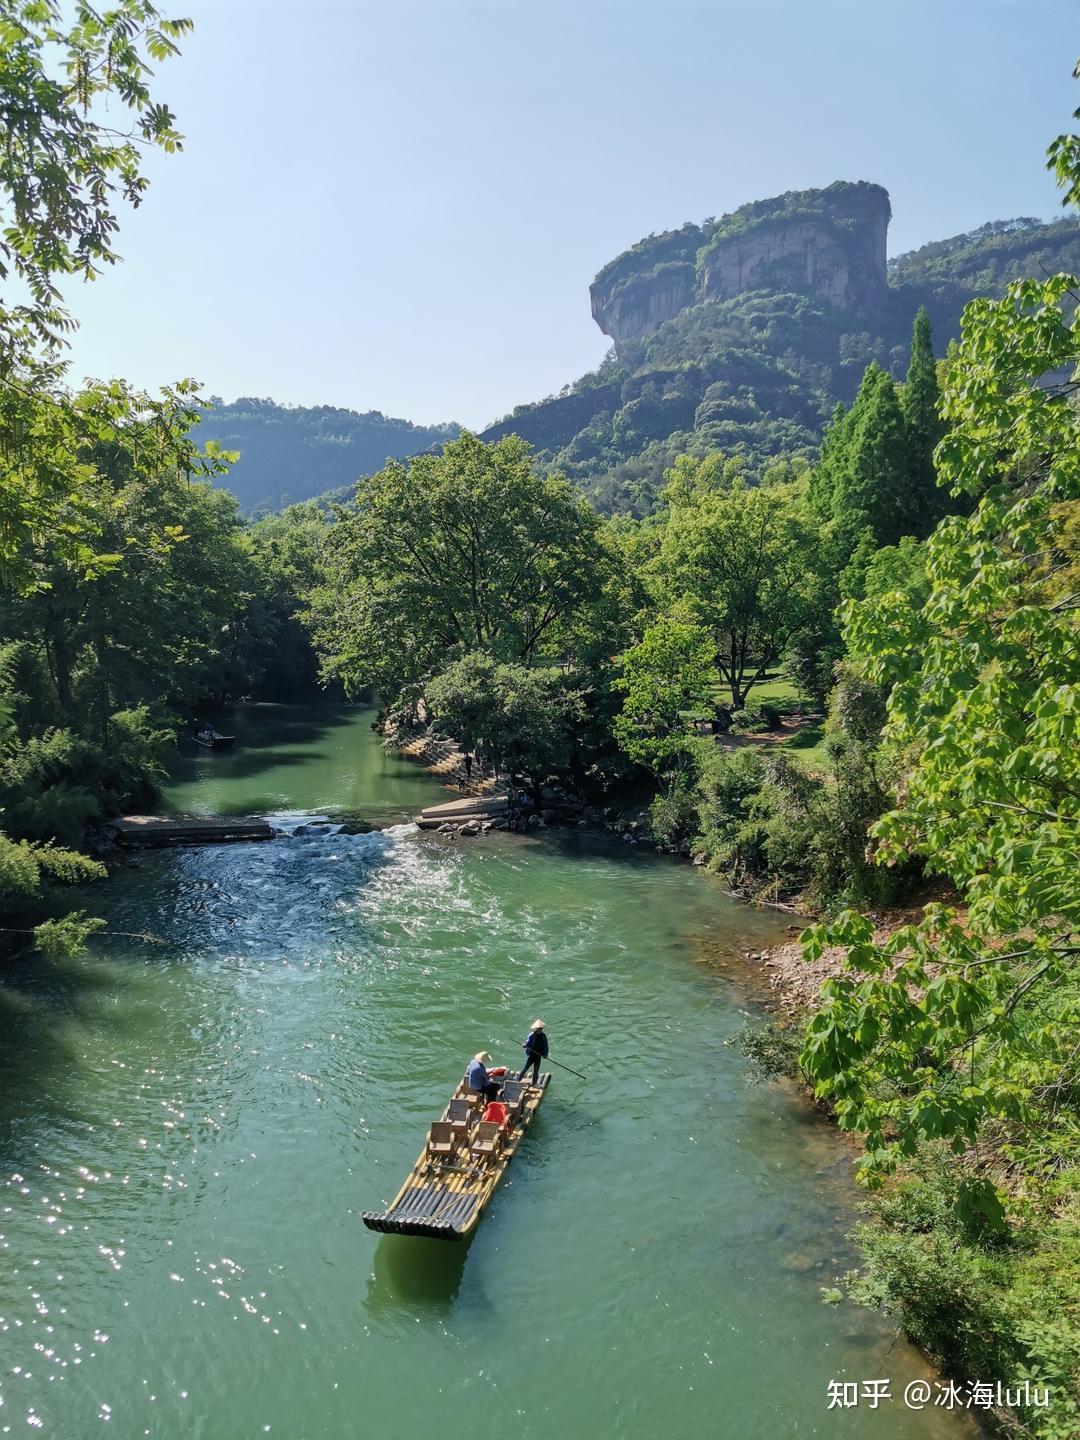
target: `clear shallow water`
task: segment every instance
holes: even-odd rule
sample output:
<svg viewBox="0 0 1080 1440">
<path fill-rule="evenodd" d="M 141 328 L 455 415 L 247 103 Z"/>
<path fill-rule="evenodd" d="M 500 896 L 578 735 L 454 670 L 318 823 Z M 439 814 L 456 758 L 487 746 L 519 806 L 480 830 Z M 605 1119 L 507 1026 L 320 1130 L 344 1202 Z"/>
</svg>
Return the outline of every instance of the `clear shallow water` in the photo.
<svg viewBox="0 0 1080 1440">
<path fill-rule="evenodd" d="M 362 816 L 384 825 L 413 816 L 418 810 L 443 798 L 422 766 L 384 750 L 371 727 L 376 712 L 365 707 L 326 703 L 313 705 L 246 705 L 213 717 L 216 728 L 237 738 L 232 750 L 209 752 L 187 739 L 181 740 L 171 782 L 165 797 L 168 808 L 181 814 L 265 814 L 289 810 L 345 812 Z"/>
<path fill-rule="evenodd" d="M 780 1088 L 746 1086 L 743 1062 L 725 1043 L 741 1023 L 742 992 L 722 972 L 745 947 L 773 937 L 776 921 L 735 907 L 695 870 L 575 835 L 449 843 L 401 824 L 371 835 L 297 835 L 267 843 L 151 854 L 90 895 L 115 931 L 143 932 L 165 943 L 110 934 L 80 961 L 13 964 L 0 991 L 0 1433 L 178 1437 L 328 1437 L 638 1437 L 949 1436 L 967 1433 L 945 1413 L 826 1411 L 827 1381 L 892 1377 L 894 1393 L 929 1366 L 869 1314 L 820 1304 L 820 1289 L 845 1267 L 853 1201 L 845 1153 L 827 1127 Z M 546 1017 L 555 1055 L 591 1076 L 588 1086 L 559 1072 L 527 1142 L 469 1247 L 371 1235 L 357 1217 L 392 1196 L 468 1055 L 483 1047 L 510 1061 L 534 1012 Z M 362 711 L 327 720 L 263 707 L 243 722 L 267 743 L 186 762 L 171 797 L 177 808 L 305 810 L 333 804 L 384 816 L 438 794 L 421 772 L 384 759 Z M 280 757 L 301 743 L 309 757 L 288 766 Z"/>
</svg>

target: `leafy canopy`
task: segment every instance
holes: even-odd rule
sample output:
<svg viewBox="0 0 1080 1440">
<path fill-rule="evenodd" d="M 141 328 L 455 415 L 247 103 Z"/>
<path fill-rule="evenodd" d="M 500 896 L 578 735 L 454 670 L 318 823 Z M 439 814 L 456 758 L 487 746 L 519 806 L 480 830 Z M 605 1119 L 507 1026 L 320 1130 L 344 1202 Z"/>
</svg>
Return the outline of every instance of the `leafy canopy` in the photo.
<svg viewBox="0 0 1080 1440">
<path fill-rule="evenodd" d="M 875 828 L 879 857 L 886 864 L 920 856 L 954 883 L 967 911 L 930 906 L 922 922 L 877 945 L 869 920 L 850 914 L 804 937 L 811 956 L 829 942 L 847 945 L 846 973 L 824 987 L 825 1004 L 810 1025 L 802 1061 L 845 1124 L 866 1132 L 869 1176 L 929 1138 L 946 1137 L 963 1149 L 987 1117 L 1019 1119 L 1077 1079 L 1074 1034 L 1080 1019 L 1080 892 L 1075 881 L 1080 849 L 1080 586 L 1060 583 L 1062 572 L 1076 577 L 1075 533 L 1061 525 L 1061 513 L 1080 502 L 1080 421 L 1071 397 L 1073 382 L 1053 383 L 1055 373 L 1075 374 L 1080 358 L 1080 322 L 1071 302 L 1073 277 L 1016 282 L 1002 301 L 974 301 L 966 312 L 962 339 L 947 368 L 943 409 L 951 428 L 937 449 L 938 466 L 953 492 L 983 495 L 973 515 L 946 519 L 925 546 L 926 600 L 915 589 L 886 591 L 846 610 L 846 642 L 869 679 L 891 686 L 883 743 L 904 771 L 896 803 Z"/>
<path fill-rule="evenodd" d="M 82 1 L 69 8 L 54 0 L 0 0 L 0 281 L 18 280 L 26 293 L 24 301 L 6 300 L 0 305 L 0 376 L 7 376 L 29 346 L 42 342 L 51 348 L 72 323 L 64 311 L 57 281 L 66 274 L 94 277 L 102 264 L 115 262 L 116 203 L 119 198 L 138 206 L 149 183 L 141 172 L 142 149 L 155 145 L 170 153 L 182 147 L 171 110 L 150 94 L 151 65 L 177 53 L 177 40 L 193 27 L 189 19 L 165 19 L 148 0 L 117 0 L 105 11 Z M 121 131 L 105 119 L 107 101 L 115 101 L 130 113 L 130 129 Z"/>
<path fill-rule="evenodd" d="M 324 675 L 341 679 L 350 690 L 373 684 L 387 699 L 435 674 L 447 661 L 477 650 L 500 662 L 528 665 L 560 656 L 566 626 L 581 609 L 601 599 L 610 556 L 601 539 L 599 521 L 587 502 L 560 477 L 535 475 L 527 446 L 514 435 L 489 446 L 467 433 L 447 445 L 442 454 L 417 456 L 406 466 L 397 461 L 359 483 L 354 503 L 340 508 L 328 542 L 327 580 L 312 596 L 311 617 L 324 660 Z"/>
<path fill-rule="evenodd" d="M 669 608 L 682 605 L 711 638 L 714 664 L 731 693 L 733 707 L 738 710 L 813 608 L 818 589 L 817 532 L 803 502 L 804 488 L 800 480 L 750 487 L 712 456 L 696 464 L 685 461 L 672 472 L 671 482 L 663 494 L 666 504 L 658 554 L 653 569 L 661 601 Z"/>
</svg>

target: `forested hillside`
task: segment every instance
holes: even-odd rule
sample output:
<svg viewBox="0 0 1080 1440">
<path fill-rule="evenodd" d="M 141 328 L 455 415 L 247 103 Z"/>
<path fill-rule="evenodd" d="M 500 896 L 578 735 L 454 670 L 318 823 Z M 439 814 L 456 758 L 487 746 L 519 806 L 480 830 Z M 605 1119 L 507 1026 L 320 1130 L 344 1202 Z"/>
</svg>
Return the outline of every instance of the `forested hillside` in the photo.
<svg viewBox="0 0 1080 1440">
<path fill-rule="evenodd" d="M 913 318 L 921 305 L 927 308 L 938 353 L 958 334 L 962 306 L 976 295 L 1000 296 L 1008 282 L 1021 276 L 1080 270 L 1080 233 L 1072 220 L 1048 224 L 1029 218 L 995 222 L 884 262 L 884 223 L 888 223 L 888 197 L 881 187 L 840 183 L 822 191 L 799 192 L 745 206 L 733 215 L 645 239 L 603 268 L 592 286 L 593 315 L 616 342 L 601 366 L 555 396 L 517 409 L 483 433 L 486 440 L 517 432 L 537 449 L 542 463 L 576 481 L 602 510 L 643 514 L 652 509 L 666 469 L 680 453 L 703 455 L 716 447 L 754 463 L 778 455 L 814 457 L 836 403 L 851 404 L 866 366 L 874 361 L 898 379 L 906 369 Z"/>
<path fill-rule="evenodd" d="M 441 445 L 460 432 L 456 424 L 420 426 L 373 411 L 364 413 L 328 406 L 303 407 L 279 404 L 269 399 L 242 397 L 229 404 L 215 397 L 204 411 L 193 437 L 201 445 L 210 440 L 239 457 L 231 467 L 227 483 L 247 515 L 266 513 L 354 483 L 362 476 L 380 469 L 388 459 L 407 457 Z"/>
<path fill-rule="evenodd" d="M 641 241 L 602 268 L 592 288 L 594 315 L 616 342 L 600 367 L 542 402 L 517 406 L 511 415 L 482 433 L 487 441 L 517 432 L 534 447 L 541 467 L 566 474 L 604 511 L 647 514 L 676 455 L 716 450 L 745 458 L 751 469 L 777 455 L 815 457 L 835 405 L 851 403 L 866 366 L 873 360 L 898 379 L 906 365 L 914 313 L 925 305 L 939 352 L 958 334 L 962 307 L 975 295 L 999 296 L 1009 281 L 1024 275 L 1080 270 L 1080 235 L 1071 220 L 1048 224 L 1028 217 L 998 221 L 884 261 L 889 196 L 877 185 L 837 183 L 826 190 L 798 192 L 744 206 L 734 214 Z M 388 461 L 440 448 L 461 431 L 453 422 L 425 427 L 370 411 L 288 405 L 244 396 L 231 403 L 215 398 L 203 412 L 193 437 L 238 455 L 226 482 L 246 515 L 257 516 L 330 492 L 345 491 Z"/>
</svg>

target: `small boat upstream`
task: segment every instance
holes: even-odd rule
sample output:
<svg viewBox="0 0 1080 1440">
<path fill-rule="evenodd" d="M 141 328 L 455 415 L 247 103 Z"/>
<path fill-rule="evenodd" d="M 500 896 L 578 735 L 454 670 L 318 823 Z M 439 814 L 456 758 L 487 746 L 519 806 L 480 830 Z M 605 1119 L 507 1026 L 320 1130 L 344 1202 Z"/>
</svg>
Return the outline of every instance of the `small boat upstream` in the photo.
<svg viewBox="0 0 1080 1440">
<path fill-rule="evenodd" d="M 431 1125 L 424 1148 L 396 1196 L 384 1212 L 363 1211 L 363 1224 L 373 1231 L 455 1241 L 470 1236 L 520 1146 L 550 1082 L 551 1072 L 540 1073 L 537 1082 L 506 1080 L 496 1101 L 486 1105 L 483 1096 L 469 1090 L 464 1081 L 457 1087 L 440 1119 Z M 496 1108 L 494 1118 L 486 1118 Z"/>
<path fill-rule="evenodd" d="M 236 736 L 224 734 L 207 725 L 203 730 L 191 735 L 192 740 L 201 747 L 212 750 L 225 750 L 231 748 L 235 742 Z"/>
</svg>

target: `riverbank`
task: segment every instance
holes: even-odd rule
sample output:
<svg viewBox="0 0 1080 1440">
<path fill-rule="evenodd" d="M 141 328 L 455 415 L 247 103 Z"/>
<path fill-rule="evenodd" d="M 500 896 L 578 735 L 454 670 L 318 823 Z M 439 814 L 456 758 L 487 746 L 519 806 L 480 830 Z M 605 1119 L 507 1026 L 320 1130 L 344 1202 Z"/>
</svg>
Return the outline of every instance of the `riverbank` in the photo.
<svg viewBox="0 0 1080 1440">
<path fill-rule="evenodd" d="M 837 1291 L 890 1317 L 970 1396 L 978 1386 L 992 1433 L 1013 1437 L 1080 1435 L 1080 1172 L 1069 1160 L 1075 1149 L 1073 1121 L 1052 1102 L 1011 1122 L 982 1127 L 973 1142 L 956 1149 L 928 1136 L 914 1157 L 903 1160 L 864 1206 L 865 1217 L 852 1233 L 860 1257 Z M 845 950 L 828 945 L 809 963 L 797 938 L 745 953 L 746 962 L 760 973 L 770 1022 L 748 1026 L 736 1043 L 760 1079 L 788 1077 L 811 1095 L 812 1083 L 798 1065 L 805 1025 L 821 1005 L 820 986 L 844 973 Z M 937 893 L 876 916 L 875 945 L 883 944 L 904 926 L 917 923 L 928 900 L 956 900 Z M 972 1186 L 990 1181 L 1004 1204 L 999 1217 L 971 1205 Z M 1064 1158 L 1064 1163 L 1041 1163 L 1046 1154 Z M 818 1102 L 824 1113 L 836 1119 L 829 1103 Z"/>
</svg>

